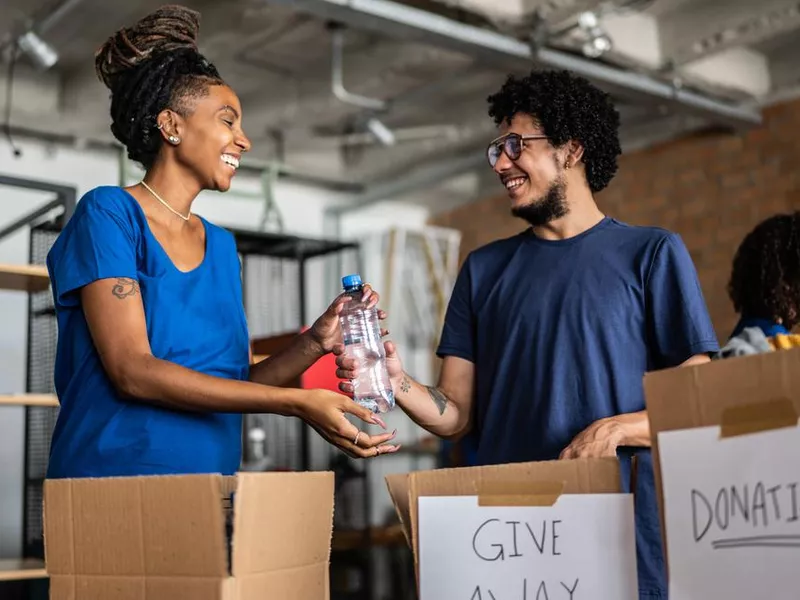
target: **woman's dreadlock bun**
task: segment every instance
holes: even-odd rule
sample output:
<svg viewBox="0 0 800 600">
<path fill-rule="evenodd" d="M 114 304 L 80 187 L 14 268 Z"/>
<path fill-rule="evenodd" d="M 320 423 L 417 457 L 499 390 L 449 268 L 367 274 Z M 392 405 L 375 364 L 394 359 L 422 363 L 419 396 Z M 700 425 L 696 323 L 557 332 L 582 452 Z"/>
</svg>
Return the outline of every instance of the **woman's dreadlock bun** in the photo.
<svg viewBox="0 0 800 600">
<path fill-rule="evenodd" d="M 183 115 L 189 111 L 186 100 L 203 95 L 209 86 L 222 84 L 222 80 L 216 68 L 198 52 L 197 43 L 200 21 L 200 13 L 180 5 L 167 5 L 146 16 L 132 26 L 119 30 L 107 40 L 95 55 L 95 66 L 98 77 L 111 90 L 111 132 L 127 148 L 129 158 L 149 168 L 157 156 L 162 143 L 156 120 L 159 113 L 167 107 Z"/>
<path fill-rule="evenodd" d="M 121 29 L 109 38 L 96 54 L 95 65 L 98 76 L 109 89 L 114 90 L 116 80 L 127 71 L 156 54 L 183 49 L 197 50 L 197 40 L 199 32 L 200 16 L 197 12 L 181 6 L 171 5 L 163 7 L 148 15 L 132 26 Z"/>
</svg>

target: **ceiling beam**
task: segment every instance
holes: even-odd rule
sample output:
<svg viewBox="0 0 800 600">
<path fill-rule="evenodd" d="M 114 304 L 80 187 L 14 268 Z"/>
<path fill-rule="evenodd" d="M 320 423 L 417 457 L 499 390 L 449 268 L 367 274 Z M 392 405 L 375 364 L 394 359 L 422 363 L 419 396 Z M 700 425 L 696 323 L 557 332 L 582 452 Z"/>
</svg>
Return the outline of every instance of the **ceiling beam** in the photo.
<svg viewBox="0 0 800 600">
<path fill-rule="evenodd" d="M 677 67 L 737 46 L 753 46 L 779 34 L 800 29 L 800 11 L 797 0 L 717 0 L 712 2 L 692 3 L 664 15 L 659 20 L 664 58 L 672 66 Z"/>
<path fill-rule="evenodd" d="M 717 124 L 741 128 L 761 123 L 760 112 L 749 107 L 743 107 L 700 93 L 678 88 L 648 75 L 616 68 L 547 48 L 533 49 L 530 45 L 515 38 L 489 30 L 468 25 L 388 0 L 263 0 L 270 3 L 287 6 L 318 17 L 388 36 L 442 47 L 472 56 L 485 63 L 506 71 L 527 72 L 535 66 L 570 70 L 591 80 L 611 93 L 683 109 L 710 118 Z"/>
</svg>

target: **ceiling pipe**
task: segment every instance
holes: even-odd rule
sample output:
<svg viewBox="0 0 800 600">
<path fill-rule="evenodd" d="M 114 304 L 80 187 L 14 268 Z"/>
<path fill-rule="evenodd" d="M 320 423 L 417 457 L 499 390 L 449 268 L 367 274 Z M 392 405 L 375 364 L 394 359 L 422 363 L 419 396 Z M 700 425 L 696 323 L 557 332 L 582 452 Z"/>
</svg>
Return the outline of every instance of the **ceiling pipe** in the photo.
<svg viewBox="0 0 800 600">
<path fill-rule="evenodd" d="M 76 8 L 85 0 L 64 0 L 50 12 L 45 15 L 38 20 L 30 19 L 22 35 L 32 34 L 37 38 L 41 35 L 45 34 L 61 21 L 67 14 Z M 20 36 L 10 33 L 4 39 L 0 47 L 0 54 L 4 53 Z"/>
<path fill-rule="evenodd" d="M 344 28 L 337 24 L 330 24 L 332 45 L 332 90 L 335 97 L 344 103 L 358 107 L 375 111 L 384 111 L 387 107 L 387 103 L 382 100 L 363 96 L 352 93 L 347 90 L 344 85 L 343 67 L 344 57 Z"/>
<path fill-rule="evenodd" d="M 626 70 L 544 47 L 535 47 L 521 40 L 490 30 L 470 25 L 390 0 L 262 0 L 271 4 L 287 6 L 328 21 L 334 21 L 355 28 L 405 40 L 440 46 L 472 56 L 486 64 L 507 71 L 527 72 L 536 66 L 549 68 L 568 69 L 591 80 L 611 93 L 642 101 L 675 107 L 708 118 L 716 124 L 739 129 L 762 124 L 761 112 L 754 108 L 735 104 L 712 96 L 686 89 L 648 74 Z"/>
</svg>

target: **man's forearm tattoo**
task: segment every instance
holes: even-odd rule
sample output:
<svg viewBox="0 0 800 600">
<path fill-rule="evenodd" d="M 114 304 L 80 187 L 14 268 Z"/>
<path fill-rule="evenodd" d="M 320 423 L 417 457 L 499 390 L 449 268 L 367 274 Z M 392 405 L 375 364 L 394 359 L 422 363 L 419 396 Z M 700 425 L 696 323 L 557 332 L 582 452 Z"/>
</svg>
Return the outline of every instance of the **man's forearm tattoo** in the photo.
<svg viewBox="0 0 800 600">
<path fill-rule="evenodd" d="M 411 383 L 407 375 L 404 375 L 402 380 L 400 384 L 400 389 L 403 393 L 407 393 L 410 391 L 411 387 Z"/>
<path fill-rule="evenodd" d="M 447 405 L 447 400 L 443 393 L 434 387 L 426 386 L 428 392 L 438 409 L 441 416 L 445 412 Z"/>
<path fill-rule="evenodd" d="M 112 294 L 118 298 L 123 299 L 127 297 L 136 295 L 139 291 L 139 282 L 130 278 L 117 278 L 117 281 L 112 290 Z"/>
</svg>

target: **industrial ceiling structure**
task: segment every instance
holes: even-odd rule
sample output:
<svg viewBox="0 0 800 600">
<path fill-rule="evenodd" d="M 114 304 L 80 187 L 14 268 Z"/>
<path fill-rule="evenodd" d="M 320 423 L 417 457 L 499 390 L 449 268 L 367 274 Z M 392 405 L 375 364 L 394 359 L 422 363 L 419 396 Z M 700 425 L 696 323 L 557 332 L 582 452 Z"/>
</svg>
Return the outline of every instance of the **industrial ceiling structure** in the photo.
<svg viewBox="0 0 800 600">
<path fill-rule="evenodd" d="M 359 204 L 399 196 L 414 188 L 434 187 L 481 168 L 485 143 L 495 131 L 486 113 L 486 98 L 511 72 L 524 73 L 535 67 L 567 68 L 586 76 L 614 95 L 623 117 L 623 148 L 628 151 L 704 128 L 742 129 L 759 124 L 763 105 L 796 92 L 800 82 L 800 3 L 794 0 L 430 0 L 187 0 L 183 3 L 202 12 L 201 48 L 242 98 L 246 130 L 254 143 L 252 164 L 279 163 L 296 175 L 344 183 L 360 191 Z M 108 95 L 93 73 L 93 51 L 117 28 L 129 24 L 166 1 L 109 2 L 105 0 L 1 0 L 0 5 L 0 43 L 4 49 L 0 89 L 7 92 L 10 50 L 16 41 L 21 52 L 15 68 L 10 121 L 13 133 L 73 140 L 77 144 L 113 142 L 108 126 Z M 5 92 L 0 104 L 7 108 Z"/>
</svg>

